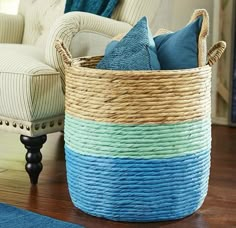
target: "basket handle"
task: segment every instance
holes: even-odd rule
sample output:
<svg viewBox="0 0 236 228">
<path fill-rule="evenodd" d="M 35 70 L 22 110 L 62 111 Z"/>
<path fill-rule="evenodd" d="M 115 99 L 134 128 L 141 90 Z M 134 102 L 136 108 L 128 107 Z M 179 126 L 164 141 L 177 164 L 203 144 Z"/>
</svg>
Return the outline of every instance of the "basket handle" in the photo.
<svg viewBox="0 0 236 228">
<path fill-rule="evenodd" d="M 71 66 L 72 60 L 72 56 L 67 48 L 64 44 L 63 41 L 59 40 L 56 40 L 55 43 L 55 47 L 58 52 L 61 56 L 64 63 L 65 64 L 69 66 Z"/>
<path fill-rule="evenodd" d="M 209 49 L 208 54 L 208 60 L 207 64 L 210 66 L 212 66 L 219 60 L 221 56 L 224 52 L 226 48 L 226 42 L 222 41 L 220 41 L 216 43 Z M 56 40 L 55 43 L 55 47 L 61 56 L 65 65 L 71 66 L 72 60 L 72 56 L 67 48 L 61 40 Z"/>
<path fill-rule="evenodd" d="M 221 56 L 224 52 L 226 48 L 226 42 L 222 41 L 220 41 L 216 43 L 209 49 L 208 54 L 208 60 L 207 64 L 210 66 L 212 66 L 219 60 Z"/>
</svg>

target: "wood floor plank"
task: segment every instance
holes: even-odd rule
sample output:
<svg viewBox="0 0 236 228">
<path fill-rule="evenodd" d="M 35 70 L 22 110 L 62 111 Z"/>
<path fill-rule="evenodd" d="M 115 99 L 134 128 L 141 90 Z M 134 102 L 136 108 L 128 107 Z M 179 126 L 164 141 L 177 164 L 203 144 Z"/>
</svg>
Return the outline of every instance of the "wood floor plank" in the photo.
<svg viewBox="0 0 236 228">
<path fill-rule="evenodd" d="M 202 228 L 209 227 L 236 227 L 236 128 L 231 128 L 220 126 L 214 126 L 212 133 L 213 138 L 212 143 L 212 163 L 208 195 L 202 207 L 194 214 L 184 219 L 177 221 L 157 223 L 125 223 L 115 222 L 87 215 L 78 209 L 74 207 L 70 199 L 66 181 L 66 171 L 65 167 L 63 135 L 59 133 L 49 135 L 48 140 L 42 150 L 44 168 L 40 176 L 38 187 L 32 187 L 29 183 L 28 177 L 24 170 L 24 156 L 25 151 L 19 140 L 19 136 L 15 134 L 0 132 L 0 202 L 7 203 L 22 208 L 59 219 L 83 225 L 88 228 L 145 228 L 164 227 L 171 228 L 186 227 L 191 228 L 198 227 Z"/>
</svg>

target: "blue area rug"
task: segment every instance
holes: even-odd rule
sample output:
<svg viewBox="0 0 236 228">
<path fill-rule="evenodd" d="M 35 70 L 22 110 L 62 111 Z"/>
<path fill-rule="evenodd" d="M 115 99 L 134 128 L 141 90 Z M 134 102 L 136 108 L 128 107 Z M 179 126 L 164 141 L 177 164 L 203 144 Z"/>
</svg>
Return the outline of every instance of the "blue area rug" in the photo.
<svg viewBox="0 0 236 228">
<path fill-rule="evenodd" d="M 33 227 L 40 228 L 81 228 L 83 227 L 75 224 L 65 222 L 58 220 L 45 216 L 28 211 L 24 210 L 8 205 L 0 203 L 0 228 L 35 228 Z"/>
</svg>

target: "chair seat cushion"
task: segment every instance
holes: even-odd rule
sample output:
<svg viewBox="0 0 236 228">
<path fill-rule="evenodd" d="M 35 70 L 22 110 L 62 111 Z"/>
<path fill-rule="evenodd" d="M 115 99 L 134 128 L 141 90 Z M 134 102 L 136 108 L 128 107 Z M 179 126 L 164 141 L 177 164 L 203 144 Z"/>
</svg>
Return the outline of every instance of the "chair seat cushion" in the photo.
<svg viewBox="0 0 236 228">
<path fill-rule="evenodd" d="M 61 88 L 60 74 L 51 67 L 46 64 L 44 60 L 44 53 L 39 49 L 32 46 L 12 44 L 0 44 L 0 117 L 4 117 L 19 120 L 30 122 L 36 122 L 40 120 L 49 119 L 58 116 L 63 115 L 64 111 L 64 95 Z"/>
</svg>

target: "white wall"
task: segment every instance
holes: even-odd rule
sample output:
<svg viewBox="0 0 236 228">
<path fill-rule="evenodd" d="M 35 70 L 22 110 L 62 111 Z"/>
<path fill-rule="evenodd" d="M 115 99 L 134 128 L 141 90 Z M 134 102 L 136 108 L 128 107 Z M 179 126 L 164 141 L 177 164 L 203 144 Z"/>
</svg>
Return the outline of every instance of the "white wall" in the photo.
<svg viewBox="0 0 236 228">
<path fill-rule="evenodd" d="M 180 28 L 184 25 L 189 21 L 190 17 L 195 9 L 205 9 L 208 11 L 210 18 L 212 18 L 213 10 L 213 0 L 172 0 L 172 17 L 176 19 L 174 20 L 172 20 L 171 27 L 176 29 L 179 28 Z"/>
<path fill-rule="evenodd" d="M 212 39 L 213 21 L 213 8 L 214 0 L 171 0 L 171 3 L 169 3 L 170 8 L 169 17 L 170 15 L 169 22 L 169 30 L 175 31 L 182 28 L 183 27 L 188 23 L 192 14 L 195 9 L 206 9 L 208 12 L 210 20 L 210 28 L 208 42 L 208 46 L 213 44 L 212 43 Z"/>
</svg>

